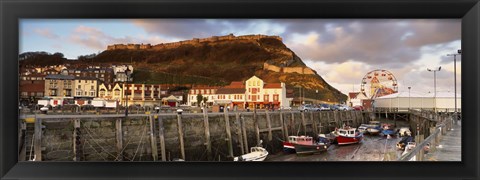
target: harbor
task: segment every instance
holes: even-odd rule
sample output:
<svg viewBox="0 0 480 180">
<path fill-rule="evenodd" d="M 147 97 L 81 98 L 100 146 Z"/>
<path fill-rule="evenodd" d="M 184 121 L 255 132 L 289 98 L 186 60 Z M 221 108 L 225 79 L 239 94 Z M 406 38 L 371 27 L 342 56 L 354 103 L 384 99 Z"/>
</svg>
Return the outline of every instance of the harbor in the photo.
<svg viewBox="0 0 480 180">
<path fill-rule="evenodd" d="M 360 143 L 348 145 L 332 145 L 324 152 L 307 155 L 298 155 L 294 153 L 284 153 L 282 143 L 290 136 L 306 136 L 315 137 L 319 134 L 327 134 L 339 127 L 347 125 L 352 127 L 356 127 L 374 120 L 386 124 L 391 124 L 398 128 L 407 127 L 413 131 L 412 135 L 419 144 L 429 143 L 432 150 L 428 156 L 434 153 L 435 146 L 440 144 L 440 135 L 446 133 L 452 126 L 452 113 L 435 113 L 426 111 L 393 112 L 345 111 L 329 111 L 305 112 L 288 110 L 284 111 L 225 112 L 221 113 L 156 113 L 130 114 L 127 118 L 122 114 L 60 115 L 47 114 L 27 115 L 20 119 L 19 154 L 21 159 L 27 161 L 174 161 L 178 160 L 193 161 L 231 161 L 236 157 L 250 152 L 250 148 L 260 145 L 264 147 L 269 154 L 264 161 L 397 161 L 405 159 L 395 145 L 403 138 L 399 136 L 370 135 L 366 134 Z M 438 127 L 445 127 L 438 133 L 434 133 Z M 417 160 L 429 160 L 426 158 Z"/>
</svg>

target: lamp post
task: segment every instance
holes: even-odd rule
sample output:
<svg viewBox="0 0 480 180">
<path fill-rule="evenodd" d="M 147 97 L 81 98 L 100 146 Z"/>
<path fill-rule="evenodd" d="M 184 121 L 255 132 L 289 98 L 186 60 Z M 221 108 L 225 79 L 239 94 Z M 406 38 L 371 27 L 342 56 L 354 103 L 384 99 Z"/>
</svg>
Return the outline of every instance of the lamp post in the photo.
<svg viewBox="0 0 480 180">
<path fill-rule="evenodd" d="M 128 87 L 129 86 L 125 86 L 126 91 L 125 92 L 126 98 L 126 102 L 125 117 L 129 116 L 128 115 Z M 128 67 L 128 65 L 126 71 L 125 69 L 126 79 L 127 85 L 128 85 L 129 77 L 129 73 L 131 72 Z"/>
<path fill-rule="evenodd" d="M 411 87 L 410 86 L 408 87 L 409 93 L 409 110 L 408 108 L 409 112 L 411 108 L 411 97 L 410 93 Z"/>
<path fill-rule="evenodd" d="M 318 104 L 318 99 L 319 101 L 318 96 L 318 90 L 316 90 L 316 104 Z"/>
<path fill-rule="evenodd" d="M 434 74 L 434 111 L 437 112 L 436 109 L 436 72 L 441 70 L 441 66 L 439 66 L 437 70 L 437 68 L 432 70 L 432 69 L 427 68 L 427 69 L 429 72 L 433 72 Z"/>
<path fill-rule="evenodd" d="M 454 88 L 455 108 L 454 112 L 455 118 L 455 123 L 456 125 L 458 120 L 457 111 L 457 87 L 456 78 L 457 80 L 456 75 L 456 57 L 457 55 L 461 55 L 461 49 L 459 49 L 456 54 L 447 54 L 447 56 L 453 56 L 454 58 Z"/>
</svg>

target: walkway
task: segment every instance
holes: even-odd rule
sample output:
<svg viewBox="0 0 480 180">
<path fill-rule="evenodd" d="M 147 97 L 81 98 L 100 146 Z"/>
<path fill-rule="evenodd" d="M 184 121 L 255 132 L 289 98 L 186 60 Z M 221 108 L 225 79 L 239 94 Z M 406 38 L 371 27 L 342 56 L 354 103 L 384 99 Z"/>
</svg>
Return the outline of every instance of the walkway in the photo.
<svg viewBox="0 0 480 180">
<path fill-rule="evenodd" d="M 461 121 L 459 121 L 457 125 L 454 124 L 451 131 L 447 131 L 446 135 L 443 136 L 440 142 L 440 146 L 437 146 L 437 151 L 425 155 L 425 160 L 428 161 L 461 161 L 461 154 L 462 156 L 461 149 Z"/>
</svg>

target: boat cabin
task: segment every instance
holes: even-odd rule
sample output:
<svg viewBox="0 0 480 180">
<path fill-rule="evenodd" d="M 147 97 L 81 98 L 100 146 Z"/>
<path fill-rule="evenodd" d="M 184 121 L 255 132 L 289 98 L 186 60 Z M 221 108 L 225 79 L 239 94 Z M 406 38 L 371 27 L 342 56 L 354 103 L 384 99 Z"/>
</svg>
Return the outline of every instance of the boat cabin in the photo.
<svg viewBox="0 0 480 180">
<path fill-rule="evenodd" d="M 349 137 L 355 137 L 356 135 L 356 129 L 354 128 L 346 128 L 344 129 L 338 129 L 338 134 L 341 135 Z"/>
<path fill-rule="evenodd" d="M 289 135 L 288 140 L 290 143 L 298 144 L 311 145 L 313 141 L 313 138 L 308 136 L 290 136 Z"/>
</svg>

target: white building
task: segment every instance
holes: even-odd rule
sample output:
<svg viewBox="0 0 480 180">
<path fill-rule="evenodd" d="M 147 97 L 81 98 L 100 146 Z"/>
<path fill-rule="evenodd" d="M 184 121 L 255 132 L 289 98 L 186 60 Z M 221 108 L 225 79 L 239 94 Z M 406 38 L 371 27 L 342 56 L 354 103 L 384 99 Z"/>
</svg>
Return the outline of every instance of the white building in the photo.
<svg viewBox="0 0 480 180">
<path fill-rule="evenodd" d="M 266 83 L 261 79 L 255 76 L 253 76 L 245 82 L 245 86 L 246 92 L 245 90 L 246 103 L 251 110 L 256 106 L 261 109 L 266 108 L 274 108 L 287 107 L 290 105 L 287 101 L 286 94 L 286 90 L 285 83 Z"/>
<path fill-rule="evenodd" d="M 358 92 L 350 92 L 348 96 L 347 103 L 350 107 L 357 106 L 362 106 L 364 105 L 362 101 L 364 100 L 368 100 L 369 99 L 364 93 Z"/>
<path fill-rule="evenodd" d="M 205 105 L 203 99 L 200 104 L 200 106 L 205 106 L 203 105 L 212 106 L 214 102 L 217 98 L 217 94 L 218 87 L 208 86 L 201 86 L 197 87 L 191 88 L 187 98 L 187 105 L 192 106 L 198 106 L 197 96 L 200 95 L 205 98 L 207 99 L 206 103 Z"/>
<path fill-rule="evenodd" d="M 414 109 L 425 109 L 432 110 L 436 108 L 438 112 L 439 111 L 444 111 L 453 112 L 455 109 L 455 94 L 450 92 L 437 92 L 436 99 L 433 93 L 421 93 L 404 91 L 384 96 L 374 99 L 374 104 L 376 108 L 382 108 L 403 110 Z M 457 109 L 460 110 L 461 108 L 461 95 L 457 94 Z"/>
</svg>

